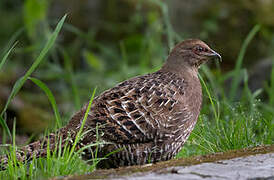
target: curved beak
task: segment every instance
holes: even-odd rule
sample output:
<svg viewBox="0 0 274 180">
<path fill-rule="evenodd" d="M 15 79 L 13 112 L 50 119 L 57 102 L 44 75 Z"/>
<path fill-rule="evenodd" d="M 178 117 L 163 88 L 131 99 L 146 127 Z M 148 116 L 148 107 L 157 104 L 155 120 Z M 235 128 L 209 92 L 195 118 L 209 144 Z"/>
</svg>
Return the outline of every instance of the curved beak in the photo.
<svg viewBox="0 0 274 180">
<path fill-rule="evenodd" d="M 211 49 L 210 55 L 209 53 L 208 55 L 214 59 L 219 59 L 217 60 L 222 61 L 222 59 L 221 55 L 216 52 L 215 51 Z"/>
</svg>

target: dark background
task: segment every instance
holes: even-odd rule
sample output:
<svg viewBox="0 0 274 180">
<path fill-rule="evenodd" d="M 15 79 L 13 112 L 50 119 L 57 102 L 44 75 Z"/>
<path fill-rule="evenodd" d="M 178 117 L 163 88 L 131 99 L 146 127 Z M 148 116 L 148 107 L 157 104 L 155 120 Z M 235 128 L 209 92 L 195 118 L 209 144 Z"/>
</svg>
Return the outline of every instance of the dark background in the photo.
<svg viewBox="0 0 274 180">
<path fill-rule="evenodd" d="M 30 66 L 39 53 L 53 29 L 64 14 L 68 14 L 67 18 L 55 46 L 32 76 L 38 78 L 47 84 L 54 94 L 64 122 L 89 99 L 93 89 L 97 86 L 97 94 L 121 81 L 133 76 L 154 71 L 160 67 L 174 44 L 186 38 L 198 38 L 203 40 L 223 56 L 223 61 L 220 65 L 220 71 L 224 73 L 233 72 L 238 55 L 245 38 L 255 25 L 260 25 L 260 29 L 249 45 L 244 57 L 243 67 L 247 69 L 250 78 L 248 83 L 253 93 L 256 89 L 263 88 L 269 79 L 273 62 L 274 46 L 274 1 L 270 0 L 171 0 L 167 1 L 153 0 L 143 1 L 135 0 L 28 0 L 0 0 L 0 54 L 2 58 L 5 53 L 5 49 L 14 38 L 18 43 L 9 58 L 3 69 L 0 70 L 0 108 L 2 109 L 16 80 L 22 76 Z M 20 92 L 12 102 L 6 114 L 8 124 L 11 128 L 15 116 L 17 121 L 17 131 L 21 138 L 27 137 L 32 134 L 40 134 L 54 119 L 51 107 L 44 93 L 36 86 L 28 81 Z M 217 67 L 214 63 L 209 65 L 213 72 L 218 71 Z M 268 96 L 262 96 L 264 101 L 268 101 Z M 229 86 L 229 77 L 224 83 Z"/>
</svg>

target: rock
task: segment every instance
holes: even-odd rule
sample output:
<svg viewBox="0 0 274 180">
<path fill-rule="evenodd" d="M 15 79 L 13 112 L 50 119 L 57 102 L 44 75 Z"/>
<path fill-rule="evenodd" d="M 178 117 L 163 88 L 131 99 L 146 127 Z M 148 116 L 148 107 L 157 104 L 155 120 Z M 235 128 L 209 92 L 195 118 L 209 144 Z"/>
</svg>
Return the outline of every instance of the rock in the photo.
<svg viewBox="0 0 274 180">
<path fill-rule="evenodd" d="M 63 178 L 54 178 L 57 179 L 64 179 L 68 180 L 77 179 L 112 179 L 119 180 L 117 179 L 142 180 L 149 179 L 156 180 L 167 179 L 171 180 L 180 179 L 194 180 L 205 179 L 213 179 L 217 180 L 226 179 L 267 179 L 274 179 L 274 145 L 269 146 L 262 146 L 231 151 L 209 155 L 178 159 L 160 163 L 142 166 L 135 166 L 117 169 L 101 170 L 97 170 L 90 174 L 78 176 L 74 176 Z"/>
<path fill-rule="evenodd" d="M 263 154 L 251 156 L 232 159 L 230 160 L 218 161 L 211 163 L 205 163 L 197 165 L 190 166 L 184 167 L 184 166 L 168 168 L 161 172 L 154 172 L 143 174 L 134 174 L 129 177 L 113 178 L 116 179 L 127 179 L 142 180 L 151 179 L 163 180 L 167 179 L 171 180 L 180 179 L 194 180 L 209 179 L 213 180 L 230 179 L 236 179 L 238 180 L 251 178 L 252 179 L 274 179 L 274 152 L 269 154 Z"/>
</svg>

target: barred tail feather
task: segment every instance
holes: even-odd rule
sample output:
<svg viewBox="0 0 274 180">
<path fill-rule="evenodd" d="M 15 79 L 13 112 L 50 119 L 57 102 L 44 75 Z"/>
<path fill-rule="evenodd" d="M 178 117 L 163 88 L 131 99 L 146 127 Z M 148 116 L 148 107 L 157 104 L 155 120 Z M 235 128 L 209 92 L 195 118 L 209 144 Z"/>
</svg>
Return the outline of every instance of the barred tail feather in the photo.
<svg viewBox="0 0 274 180">
<path fill-rule="evenodd" d="M 22 147 L 15 151 L 15 156 L 17 161 L 24 163 L 29 161 L 35 158 L 44 157 L 48 156 L 47 155 L 48 149 L 50 153 L 51 152 L 53 152 L 58 146 L 60 142 L 62 148 L 65 144 L 64 139 L 61 138 L 60 133 L 52 133 L 40 140 L 36 141 L 32 143 Z M 12 152 L 8 154 L 10 155 L 4 155 L 0 156 L 0 170 L 5 170 L 7 167 L 10 156 Z"/>
</svg>

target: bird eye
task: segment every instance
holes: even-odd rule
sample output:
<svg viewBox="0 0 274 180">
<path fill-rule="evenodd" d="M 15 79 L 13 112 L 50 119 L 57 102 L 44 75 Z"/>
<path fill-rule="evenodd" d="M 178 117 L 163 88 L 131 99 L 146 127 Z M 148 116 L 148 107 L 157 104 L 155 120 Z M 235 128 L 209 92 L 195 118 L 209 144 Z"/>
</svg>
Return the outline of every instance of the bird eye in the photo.
<svg viewBox="0 0 274 180">
<path fill-rule="evenodd" d="M 195 52 L 198 53 L 208 52 L 210 50 L 208 48 L 200 46 L 201 45 L 197 45 L 194 49 Z"/>
<path fill-rule="evenodd" d="M 196 46 L 195 49 L 195 51 L 199 52 L 203 52 L 207 50 L 206 49 L 200 46 Z"/>
<path fill-rule="evenodd" d="M 200 47 L 198 47 L 198 51 L 201 51 L 199 52 L 204 51 L 204 48 Z"/>
</svg>

